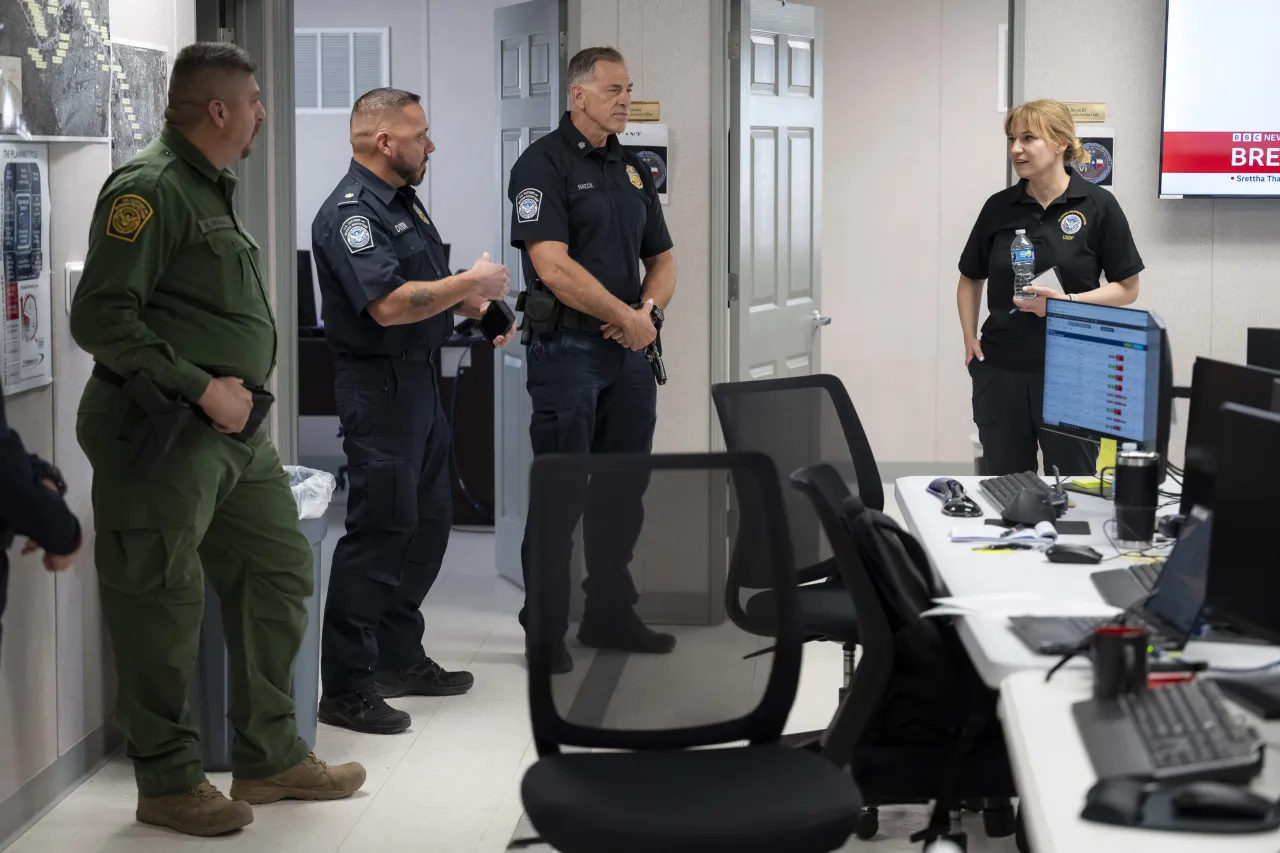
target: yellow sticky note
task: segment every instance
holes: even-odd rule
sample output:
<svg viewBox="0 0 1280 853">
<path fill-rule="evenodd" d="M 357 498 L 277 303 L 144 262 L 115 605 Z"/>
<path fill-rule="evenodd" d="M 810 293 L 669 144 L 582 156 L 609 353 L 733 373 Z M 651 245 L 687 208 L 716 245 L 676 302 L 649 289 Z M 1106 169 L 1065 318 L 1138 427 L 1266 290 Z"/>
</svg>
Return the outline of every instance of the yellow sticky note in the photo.
<svg viewBox="0 0 1280 853">
<path fill-rule="evenodd" d="M 125 83 L 121 83 L 120 86 L 121 90 L 128 90 L 129 88 L 129 84 Z"/>
<path fill-rule="evenodd" d="M 40 59 L 41 60 L 35 60 L 35 64 L 38 69 L 43 70 L 47 70 L 47 64 L 44 60 Z"/>
<path fill-rule="evenodd" d="M 122 72 L 122 68 L 121 66 L 117 64 L 113 64 L 112 69 L 118 73 Z"/>
<path fill-rule="evenodd" d="M 62 64 L 63 60 L 63 56 L 54 56 L 51 61 L 55 64 Z"/>
<path fill-rule="evenodd" d="M 106 58 L 105 54 L 100 53 L 96 55 L 96 59 L 100 62 L 105 62 Z"/>
<path fill-rule="evenodd" d="M 101 71 L 108 72 L 109 70 L 109 66 L 105 64 L 104 63 L 101 67 Z"/>
<path fill-rule="evenodd" d="M 28 52 L 29 56 L 33 59 L 37 59 L 41 58 L 41 53 L 37 48 L 33 47 L 29 47 Z"/>
<path fill-rule="evenodd" d="M 131 126 L 134 130 L 141 130 L 140 123 L 135 121 L 130 122 Z"/>
<path fill-rule="evenodd" d="M 127 105 L 131 104 L 131 99 L 127 98 L 122 98 L 121 101 L 122 104 Z"/>
<path fill-rule="evenodd" d="M 137 140 L 141 140 L 143 139 L 143 135 L 139 133 L 135 133 L 134 135 L 134 139 Z"/>
<path fill-rule="evenodd" d="M 65 57 L 67 54 L 67 50 L 64 48 L 58 48 L 56 51 L 56 57 Z"/>
<path fill-rule="evenodd" d="M 125 114 L 133 114 L 133 108 L 127 103 L 123 103 Z"/>
<path fill-rule="evenodd" d="M 64 44 L 70 44 L 70 37 L 69 33 L 61 33 L 59 37 L 60 42 Z"/>
<path fill-rule="evenodd" d="M 1116 463 L 1116 458 L 1118 447 L 1117 442 L 1113 439 L 1103 439 L 1100 443 L 1100 448 L 1097 466 L 1097 474 L 1101 477 L 1105 469 L 1112 469 L 1113 474 Z"/>
</svg>

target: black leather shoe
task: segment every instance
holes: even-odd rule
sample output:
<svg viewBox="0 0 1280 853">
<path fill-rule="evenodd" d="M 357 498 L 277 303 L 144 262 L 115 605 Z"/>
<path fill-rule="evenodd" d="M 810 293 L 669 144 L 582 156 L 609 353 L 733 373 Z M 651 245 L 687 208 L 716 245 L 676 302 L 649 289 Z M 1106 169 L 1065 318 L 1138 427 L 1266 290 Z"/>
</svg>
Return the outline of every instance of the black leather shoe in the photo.
<svg viewBox="0 0 1280 853">
<path fill-rule="evenodd" d="M 318 710 L 319 722 L 361 733 L 374 734 L 395 734 L 407 730 L 411 724 L 410 714 L 390 707 L 381 696 L 370 690 L 359 690 L 333 696 L 326 695 L 321 698 Z"/>
<path fill-rule="evenodd" d="M 375 676 L 375 687 L 380 697 L 391 698 L 409 695 L 428 696 L 449 696 L 463 694 L 473 687 L 474 677 L 469 671 L 448 672 L 431 658 L 427 658 L 409 670 L 377 672 Z"/>
<path fill-rule="evenodd" d="M 551 674 L 556 675 L 568 674 L 573 670 L 574 666 L 573 660 L 567 649 L 566 645 L 562 641 L 557 643 L 551 655 L 551 661 L 550 668 Z M 525 656 L 528 661 L 529 654 L 527 646 Z"/>
<path fill-rule="evenodd" d="M 614 617 L 585 616 L 580 626 L 577 637 L 583 645 L 598 649 L 607 649 L 642 654 L 668 654 L 674 650 L 676 643 L 675 636 L 652 631 L 632 610 Z"/>
</svg>

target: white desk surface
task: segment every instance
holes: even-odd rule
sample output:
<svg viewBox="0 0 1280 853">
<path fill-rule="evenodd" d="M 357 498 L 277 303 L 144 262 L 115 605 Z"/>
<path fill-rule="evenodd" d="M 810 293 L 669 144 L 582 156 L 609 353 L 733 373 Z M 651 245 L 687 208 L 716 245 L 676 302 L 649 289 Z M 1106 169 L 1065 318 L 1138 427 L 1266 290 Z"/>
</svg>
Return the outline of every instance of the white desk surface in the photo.
<svg viewBox="0 0 1280 853">
<path fill-rule="evenodd" d="M 1117 556 L 1117 549 L 1110 544 L 1103 529 L 1104 522 L 1113 517 L 1113 504 L 1101 498 L 1071 493 L 1072 506 L 1063 519 L 1090 523 L 1090 536 L 1059 536 L 1059 542 L 1091 545 L 1105 556 L 1101 564 L 1050 563 L 1040 551 L 974 552 L 974 543 L 951 543 L 950 532 L 955 526 L 970 525 L 1001 516 L 981 491 L 978 477 L 958 477 L 968 494 L 978 502 L 986 513 L 982 519 L 957 519 L 941 515 L 941 501 L 926 490 L 932 477 L 907 477 L 895 483 L 896 499 L 908 526 L 933 561 L 936 572 L 951 595 L 958 596 L 998 593 L 1035 593 L 1057 600 L 1103 602 L 1090 578 L 1096 572 L 1135 564 L 1132 559 L 1104 559 Z M 997 689 L 1006 677 L 1024 670 L 1044 671 L 1056 664 L 1059 658 L 1034 654 L 1009 630 L 1006 619 L 969 617 L 959 620 L 958 631 L 978 672 L 987 685 Z M 1258 645 L 1240 645 L 1215 642 L 1191 642 L 1184 651 L 1184 657 L 1222 666 L 1243 667 L 1261 666 L 1280 659 L 1280 648 Z M 1067 668 L 1088 668 L 1087 659 L 1072 661 Z"/>
<path fill-rule="evenodd" d="M 1137 830 L 1084 821 L 1080 816 L 1087 793 L 1097 780 L 1072 716 L 1071 705 L 1091 697 L 1092 680 L 1087 671 L 1062 670 L 1046 685 L 1043 672 L 1021 672 L 1006 679 L 1000 687 L 1000 712 L 1019 794 L 1023 823 L 1034 853 L 1134 853 L 1141 850 L 1159 853 L 1276 853 L 1280 850 L 1280 830 L 1261 834 L 1237 835 L 1211 835 Z M 1280 796 L 1280 753 L 1270 747 L 1266 752 L 1263 770 L 1252 787 L 1272 800 Z M 1280 743 L 1280 724 L 1250 720 L 1270 743 Z"/>
<path fill-rule="evenodd" d="M 1009 631 L 1004 619 L 966 618 L 959 621 L 959 633 L 983 680 L 1000 691 L 1000 714 L 1019 793 L 1024 825 L 1035 853 L 1128 853 L 1149 850 L 1161 853 L 1277 853 L 1280 849 L 1280 831 L 1256 835 L 1216 836 L 1135 830 L 1083 821 L 1079 816 L 1087 793 L 1097 780 L 1071 713 L 1071 705 L 1091 697 L 1092 681 L 1087 660 L 1074 661 L 1046 685 L 1043 675 L 1058 659 L 1033 654 Z M 1071 600 L 1102 601 L 1089 577 L 1095 571 L 1132 564 L 1124 559 L 1105 559 L 1101 565 L 1049 563 L 1042 553 L 1027 551 L 973 553 L 974 545 L 949 542 L 950 529 L 965 521 L 942 516 L 939 500 L 925 490 L 932 477 L 910 477 L 896 482 L 896 497 L 909 528 L 925 548 L 945 586 L 954 595 L 1027 591 Z M 1280 648 L 1199 642 L 1188 644 L 1184 656 L 1222 666 L 1249 667 L 1280 661 Z M 1101 526 L 1113 514 L 1111 502 L 1073 493 L 1074 506 L 1064 519 L 1089 521 L 1091 536 L 1062 536 L 1059 541 L 1089 544 L 1107 556 L 1116 554 Z M 1280 753 L 1269 747 L 1254 789 L 1273 799 L 1280 795 Z M 979 477 L 957 478 L 991 518 L 999 516 L 977 486 Z M 1269 743 L 1280 744 L 1280 723 L 1263 723 L 1251 720 Z"/>
</svg>

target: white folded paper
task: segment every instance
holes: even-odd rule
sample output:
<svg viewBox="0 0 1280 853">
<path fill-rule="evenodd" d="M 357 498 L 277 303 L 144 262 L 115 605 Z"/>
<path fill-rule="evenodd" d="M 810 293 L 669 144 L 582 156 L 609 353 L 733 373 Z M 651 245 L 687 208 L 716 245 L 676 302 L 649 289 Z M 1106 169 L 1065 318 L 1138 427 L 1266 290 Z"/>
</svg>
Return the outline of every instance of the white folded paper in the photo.
<svg viewBox="0 0 1280 853">
<path fill-rule="evenodd" d="M 1052 522 L 1043 521 L 1034 528 L 1022 528 L 1010 532 L 984 523 L 963 525 L 952 528 L 950 538 L 952 542 L 969 543 L 995 543 L 1017 541 L 1049 544 L 1056 541 L 1058 534 Z"/>
</svg>

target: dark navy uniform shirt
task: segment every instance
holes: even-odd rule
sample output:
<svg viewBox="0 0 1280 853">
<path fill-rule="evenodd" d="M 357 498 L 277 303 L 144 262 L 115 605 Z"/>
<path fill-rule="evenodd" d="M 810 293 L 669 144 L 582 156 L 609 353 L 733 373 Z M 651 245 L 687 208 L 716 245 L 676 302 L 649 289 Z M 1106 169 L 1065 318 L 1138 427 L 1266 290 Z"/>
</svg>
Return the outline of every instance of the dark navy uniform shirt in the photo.
<svg viewBox="0 0 1280 853">
<path fill-rule="evenodd" d="M 443 312 L 419 323 L 382 327 L 367 312 L 368 303 L 387 295 L 409 281 L 436 281 L 449 276 L 442 239 L 410 186 L 395 188 L 353 159 L 348 174 L 322 206 L 312 224 L 312 243 L 323 303 L 322 310 L 326 339 L 339 355 L 368 356 L 379 355 L 398 356 L 410 351 L 438 349 L 452 332 L 452 312 Z"/>
<path fill-rule="evenodd" d="M 627 304 L 638 304 L 643 286 L 638 261 L 662 254 L 673 246 L 649 168 L 611 134 L 603 148 L 594 149 L 565 113 L 558 128 L 530 145 L 513 166 L 507 195 L 512 203 L 511 245 L 524 251 L 530 242 L 553 241 L 568 244 L 568 254 L 615 296 Z M 526 251 L 524 258 L 526 281 L 534 272 Z"/>
<path fill-rule="evenodd" d="M 959 273 L 969 279 L 987 281 L 987 298 L 990 315 L 982 328 L 981 339 L 985 363 L 1006 369 L 1031 372 L 1043 370 L 1046 320 L 1028 312 L 1009 313 L 1014 306 L 1011 246 L 1017 229 L 1024 229 L 1034 248 L 1036 276 L 1056 266 L 1065 293 L 1083 293 L 1099 287 L 1102 273 L 1111 282 L 1126 280 L 1145 269 L 1126 218 L 1113 193 L 1085 180 L 1073 170 L 1065 193 L 1045 209 L 1029 194 L 1025 180 L 991 196 L 983 207 L 960 258 Z"/>
</svg>

